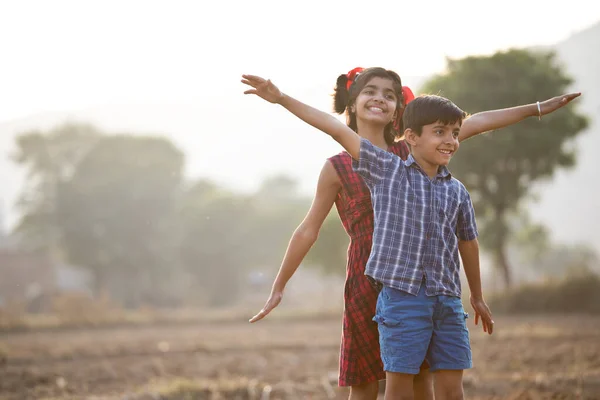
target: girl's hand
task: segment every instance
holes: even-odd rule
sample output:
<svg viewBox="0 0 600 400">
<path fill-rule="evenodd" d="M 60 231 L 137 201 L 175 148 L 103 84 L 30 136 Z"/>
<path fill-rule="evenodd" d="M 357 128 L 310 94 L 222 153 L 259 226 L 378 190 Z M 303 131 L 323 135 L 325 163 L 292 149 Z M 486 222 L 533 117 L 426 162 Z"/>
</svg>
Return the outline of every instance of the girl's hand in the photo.
<svg viewBox="0 0 600 400">
<path fill-rule="evenodd" d="M 242 75 L 243 80 L 242 78 L 241 82 L 247 85 L 252 87 L 252 89 L 246 90 L 243 94 L 254 94 L 272 103 L 279 103 L 283 97 L 283 93 L 269 80 L 266 80 L 260 77 L 252 75 Z"/>
<path fill-rule="evenodd" d="M 270 295 L 264 307 L 260 310 L 261 311 L 249 320 L 250 324 L 251 323 L 258 321 L 262 319 L 270 313 L 274 308 L 278 306 L 281 301 L 283 297 L 283 292 L 277 291 L 273 291 Z"/>
</svg>

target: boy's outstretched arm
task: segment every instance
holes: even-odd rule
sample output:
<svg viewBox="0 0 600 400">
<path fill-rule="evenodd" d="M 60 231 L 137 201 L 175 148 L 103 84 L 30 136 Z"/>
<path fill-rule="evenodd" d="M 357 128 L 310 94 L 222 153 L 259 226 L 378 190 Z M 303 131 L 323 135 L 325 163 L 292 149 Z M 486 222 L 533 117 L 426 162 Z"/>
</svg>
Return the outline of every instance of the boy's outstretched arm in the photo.
<svg viewBox="0 0 600 400">
<path fill-rule="evenodd" d="M 477 239 L 466 241 L 460 239 L 458 244 L 460 254 L 463 264 L 463 266 L 470 290 L 470 301 L 475 313 L 475 325 L 481 319 L 484 331 L 492 335 L 494 324 L 491 313 L 483 297 L 481 285 L 480 267 L 479 260 L 479 248 Z"/>
<path fill-rule="evenodd" d="M 272 103 L 279 104 L 298 117 L 307 123 L 329 135 L 344 147 L 349 154 L 356 160 L 359 160 L 360 140 L 358 134 L 331 115 L 316 109 L 293 98 L 283 93 L 270 81 L 254 75 L 242 75 L 242 83 L 253 87 L 243 93 L 248 94 L 254 94 Z"/>
<path fill-rule="evenodd" d="M 474 114 L 464 121 L 459 134 L 459 141 L 465 140 L 473 136 L 478 134 L 512 125 L 519 122 L 528 117 L 536 117 L 545 115 L 553 112 L 563 107 L 582 94 L 581 93 L 571 93 L 557 96 L 539 103 L 540 106 L 539 111 L 537 103 L 533 103 L 509 108 L 486 111 Z"/>
</svg>

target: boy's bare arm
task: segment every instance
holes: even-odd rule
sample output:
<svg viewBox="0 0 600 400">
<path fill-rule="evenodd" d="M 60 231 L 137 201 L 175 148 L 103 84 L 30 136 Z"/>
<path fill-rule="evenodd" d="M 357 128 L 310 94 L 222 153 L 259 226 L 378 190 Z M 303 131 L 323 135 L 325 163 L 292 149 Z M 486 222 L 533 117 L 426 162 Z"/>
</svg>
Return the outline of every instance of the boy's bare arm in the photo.
<svg viewBox="0 0 600 400">
<path fill-rule="evenodd" d="M 464 121 L 459 134 L 459 141 L 465 140 L 475 135 L 509 126 L 519 122 L 529 117 L 535 117 L 545 115 L 553 112 L 563 107 L 582 94 L 578 92 L 554 97 L 539 103 L 539 110 L 537 103 L 534 103 L 507 108 L 480 112 L 472 115 Z"/>
<path fill-rule="evenodd" d="M 483 297 L 481 283 L 479 256 L 479 247 L 477 239 L 467 241 L 459 240 L 459 251 L 462 259 L 463 265 L 471 293 L 470 301 L 475 313 L 475 323 L 478 324 L 479 317 L 481 318 L 484 331 L 492 334 L 494 324 L 491 313 Z"/>
<path fill-rule="evenodd" d="M 360 138 L 357 133 L 334 117 L 329 114 L 314 108 L 291 97 L 283 93 L 270 81 L 254 75 L 243 75 L 242 83 L 253 87 L 243 93 L 248 94 L 254 94 L 272 103 L 280 104 L 293 114 L 307 123 L 331 136 L 335 140 L 343 146 L 346 150 L 355 160 L 359 160 L 360 142 Z"/>
</svg>

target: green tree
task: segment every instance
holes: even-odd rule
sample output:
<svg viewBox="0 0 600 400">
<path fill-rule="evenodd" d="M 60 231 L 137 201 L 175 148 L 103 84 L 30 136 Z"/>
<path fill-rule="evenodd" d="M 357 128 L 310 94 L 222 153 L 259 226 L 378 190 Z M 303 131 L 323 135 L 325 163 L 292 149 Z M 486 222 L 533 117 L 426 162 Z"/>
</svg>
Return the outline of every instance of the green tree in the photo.
<svg viewBox="0 0 600 400">
<path fill-rule="evenodd" d="M 310 200 L 299 194 L 297 181 L 287 176 L 277 175 L 264 179 L 258 190 L 250 198 L 254 212 L 251 223 L 254 228 L 252 252 L 252 257 L 256 262 L 255 267 L 274 271 L 280 266 L 285 250 L 294 231 L 302 220 L 310 206 Z"/>
<path fill-rule="evenodd" d="M 181 190 L 184 156 L 171 142 L 163 138 L 116 135 L 103 137 L 80 161 L 71 177 L 59 186 L 57 226 L 62 233 L 62 244 L 68 259 L 73 263 L 90 269 L 94 274 L 97 292 L 102 292 L 109 289 L 129 306 L 135 306 L 146 296 L 156 295 L 173 267 L 179 263 L 174 250 L 180 237 L 175 214 Z"/>
<path fill-rule="evenodd" d="M 572 105 L 544 117 L 541 121 L 531 118 L 503 130 L 501 134 L 484 136 L 461 144 L 460 152 L 451 163 L 451 170 L 470 190 L 481 227 L 480 243 L 493 255 L 496 266 L 501 270 L 506 286 L 511 285 L 511 275 L 506 249 L 510 232 L 509 217 L 530 193 L 534 181 L 551 177 L 556 169 L 571 167 L 575 162 L 575 150 L 568 144 L 588 125 L 586 120 Z M 426 82 L 421 92 L 439 94 L 451 99 L 462 108 L 470 113 L 534 102 L 564 93 L 572 82 L 556 61 L 553 52 L 532 52 L 524 50 L 511 50 L 488 56 L 468 57 L 464 59 L 448 60 L 446 73 L 435 76 Z"/>
<path fill-rule="evenodd" d="M 11 157 L 13 161 L 26 169 L 27 177 L 20 195 L 18 206 L 21 216 L 16 228 L 17 233 L 22 237 L 26 246 L 35 250 L 45 250 L 54 254 L 58 252 L 59 233 L 56 228 L 56 205 L 57 189 L 60 184 L 71 177 L 79 161 L 101 137 L 102 133 L 93 126 L 86 124 L 67 123 L 58 126 L 47 132 L 36 130 L 24 132 L 16 137 L 16 150 Z"/>
<path fill-rule="evenodd" d="M 254 261 L 249 252 L 254 235 L 248 223 L 254 212 L 246 196 L 233 193 L 224 189 L 209 181 L 201 180 L 192 185 L 186 192 L 183 198 L 180 218 L 182 229 L 180 249 L 182 262 L 188 272 L 194 279 L 194 285 L 200 300 L 214 306 L 232 304 L 242 292 L 247 265 Z"/>
<path fill-rule="evenodd" d="M 186 191 L 183 201 L 181 213 L 181 224 L 183 228 L 181 247 L 182 260 L 188 271 L 195 279 L 195 283 L 202 293 L 203 300 L 212 305 L 224 305 L 233 303 L 246 289 L 250 271 L 276 270 L 280 263 L 291 234 L 301 219 L 308 206 L 306 199 L 297 194 L 297 182 L 287 176 L 273 176 L 264 180 L 258 190 L 252 194 L 241 194 L 226 190 L 211 182 L 204 180 L 198 181 Z"/>
</svg>

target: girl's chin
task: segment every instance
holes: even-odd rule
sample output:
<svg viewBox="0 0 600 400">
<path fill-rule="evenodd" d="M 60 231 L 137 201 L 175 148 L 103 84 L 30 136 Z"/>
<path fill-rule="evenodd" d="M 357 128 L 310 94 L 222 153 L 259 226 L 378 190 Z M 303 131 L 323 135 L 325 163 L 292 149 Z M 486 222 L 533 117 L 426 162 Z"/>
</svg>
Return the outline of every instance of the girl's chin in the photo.
<svg viewBox="0 0 600 400">
<path fill-rule="evenodd" d="M 389 119 L 383 116 L 373 115 L 370 115 L 366 116 L 362 116 L 364 117 L 359 119 L 370 124 L 375 124 L 379 125 L 384 126 L 391 122 Z"/>
</svg>

